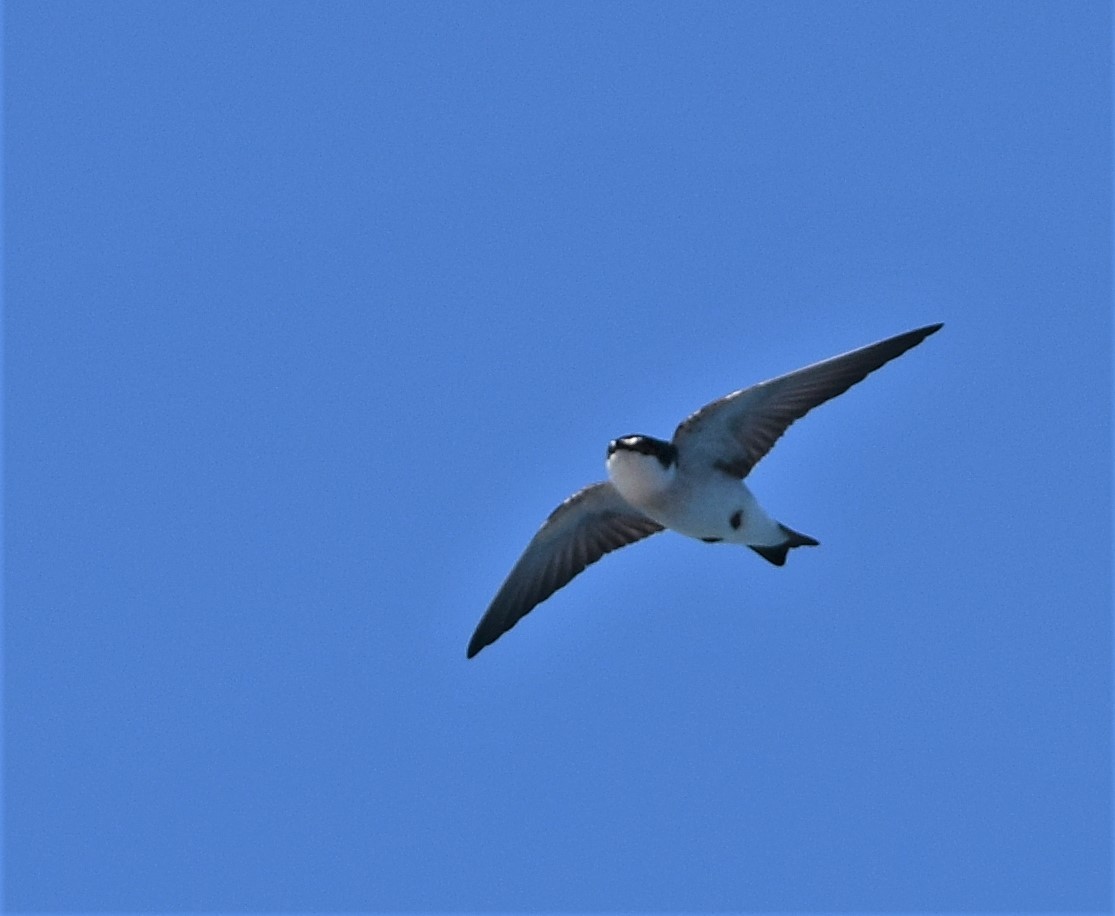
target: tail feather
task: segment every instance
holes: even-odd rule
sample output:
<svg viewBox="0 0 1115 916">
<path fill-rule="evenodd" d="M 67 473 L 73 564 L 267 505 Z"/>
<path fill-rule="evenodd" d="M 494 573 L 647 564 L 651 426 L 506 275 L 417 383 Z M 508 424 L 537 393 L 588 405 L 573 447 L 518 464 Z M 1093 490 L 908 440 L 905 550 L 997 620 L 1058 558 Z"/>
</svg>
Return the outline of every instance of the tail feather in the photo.
<svg viewBox="0 0 1115 916">
<path fill-rule="evenodd" d="M 801 534 L 779 523 L 779 527 L 788 539 L 778 546 L 760 546 L 750 545 L 752 550 L 771 563 L 777 566 L 784 566 L 789 549 L 805 546 L 819 546 L 819 541 L 807 535 Z"/>
</svg>

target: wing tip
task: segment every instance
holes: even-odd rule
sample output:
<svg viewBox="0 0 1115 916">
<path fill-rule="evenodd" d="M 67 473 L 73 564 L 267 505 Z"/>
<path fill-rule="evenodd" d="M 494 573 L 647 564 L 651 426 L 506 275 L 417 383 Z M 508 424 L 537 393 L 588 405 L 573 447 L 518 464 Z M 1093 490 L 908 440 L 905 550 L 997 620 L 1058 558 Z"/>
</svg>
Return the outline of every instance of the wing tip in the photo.
<svg viewBox="0 0 1115 916">
<path fill-rule="evenodd" d="M 496 642 L 501 636 L 514 626 L 517 620 L 506 626 L 492 626 L 490 621 L 482 620 L 472 635 L 468 644 L 466 657 L 470 659 L 476 656 L 480 651 Z"/>
<path fill-rule="evenodd" d="M 874 368 L 879 368 L 886 363 L 917 346 L 930 336 L 944 327 L 944 322 L 938 322 L 905 332 L 883 340 L 875 345 L 870 345 L 863 349 L 871 349 L 875 347 L 886 354 L 885 362 Z M 876 370 L 871 369 L 868 374 Z"/>
<path fill-rule="evenodd" d="M 466 658 L 470 659 L 476 656 L 482 649 L 491 644 L 492 640 L 487 640 L 481 637 L 478 631 L 471 638 L 468 645 Z"/>
</svg>

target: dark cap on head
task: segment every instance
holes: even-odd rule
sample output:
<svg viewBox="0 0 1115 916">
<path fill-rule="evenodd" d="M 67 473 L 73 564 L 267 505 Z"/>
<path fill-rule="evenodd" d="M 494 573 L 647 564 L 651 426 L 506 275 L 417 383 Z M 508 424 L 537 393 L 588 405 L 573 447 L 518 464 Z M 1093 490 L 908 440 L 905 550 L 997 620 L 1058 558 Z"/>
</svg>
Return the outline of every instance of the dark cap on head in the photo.
<svg viewBox="0 0 1115 916">
<path fill-rule="evenodd" d="M 655 457 L 667 469 L 677 461 L 677 448 L 671 443 L 649 436 L 638 434 L 632 434 L 612 440 L 608 445 L 607 454 L 609 458 L 617 451 L 631 451 Z"/>
</svg>

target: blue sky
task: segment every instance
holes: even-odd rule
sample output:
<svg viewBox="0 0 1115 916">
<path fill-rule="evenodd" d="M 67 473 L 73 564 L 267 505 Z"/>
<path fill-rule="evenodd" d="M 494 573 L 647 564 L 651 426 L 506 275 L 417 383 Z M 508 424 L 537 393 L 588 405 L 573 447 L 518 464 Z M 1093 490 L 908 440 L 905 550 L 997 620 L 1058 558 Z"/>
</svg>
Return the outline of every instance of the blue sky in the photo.
<svg viewBox="0 0 1115 916">
<path fill-rule="evenodd" d="M 1107 3 L 876 3 L 6 3 L 5 8 L 5 381 L 4 901 L 10 911 L 1103 910 L 1111 899 L 1111 16 Z M 748 481 L 774 516 L 822 541 L 775 569 L 748 551 L 661 535 L 600 562 L 471 662 L 464 646 L 491 597 L 544 516 L 571 491 L 602 476 L 607 440 L 633 431 L 668 436 L 686 413 L 727 391 L 935 320 L 945 330 L 792 428 Z"/>
</svg>

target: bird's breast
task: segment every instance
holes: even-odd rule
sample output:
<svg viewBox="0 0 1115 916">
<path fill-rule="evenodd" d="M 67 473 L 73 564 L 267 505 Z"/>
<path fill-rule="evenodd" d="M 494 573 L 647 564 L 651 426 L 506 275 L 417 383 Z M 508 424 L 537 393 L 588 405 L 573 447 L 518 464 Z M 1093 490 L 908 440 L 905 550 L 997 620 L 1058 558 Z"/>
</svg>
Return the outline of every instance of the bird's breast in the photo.
<svg viewBox="0 0 1115 916">
<path fill-rule="evenodd" d="M 669 500 L 677 480 L 677 468 L 676 463 L 667 468 L 654 456 L 627 450 L 617 450 L 608 457 L 606 465 L 610 480 L 625 500 L 634 507 L 657 519 L 656 511 L 664 502 Z"/>
</svg>

